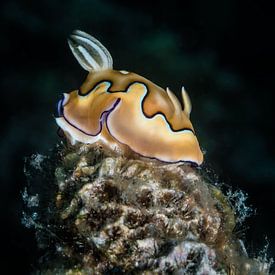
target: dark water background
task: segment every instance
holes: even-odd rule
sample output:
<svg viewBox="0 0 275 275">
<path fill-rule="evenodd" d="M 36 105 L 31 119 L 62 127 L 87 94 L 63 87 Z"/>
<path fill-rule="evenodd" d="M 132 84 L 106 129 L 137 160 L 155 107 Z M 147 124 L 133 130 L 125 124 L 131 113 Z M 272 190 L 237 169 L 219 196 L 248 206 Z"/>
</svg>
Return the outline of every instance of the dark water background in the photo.
<svg viewBox="0 0 275 275">
<path fill-rule="evenodd" d="M 275 85 L 274 70 L 275 58 L 274 25 L 274 12 L 266 1 L 231 0 L 156 1 L 135 0 L 129 1 L 70 0 L 64 1 L 45 0 L 37 1 L 23 1 L 15 0 L 2 2 L 0 7 L 1 29 L 1 126 L 0 147 L 1 197 L 0 201 L 1 221 L 1 270 L 9 269 L 8 274 L 28 274 L 38 254 L 33 232 L 24 228 L 20 223 L 22 208 L 20 194 L 26 182 L 23 172 L 24 157 L 37 152 L 44 154 L 57 143 L 56 127 L 53 117 L 55 106 L 60 94 L 79 87 L 86 74 L 73 57 L 67 45 L 66 39 L 73 29 L 81 29 L 97 37 L 110 51 L 113 57 L 115 68 L 137 72 L 164 87 L 169 86 L 178 96 L 182 84 L 190 94 L 193 104 L 192 121 L 201 144 L 206 153 L 205 162 L 217 174 L 216 179 L 238 188 L 249 194 L 248 204 L 253 206 L 257 211 L 256 215 L 248 219 L 243 228 L 246 238 L 245 243 L 251 255 L 258 252 L 266 243 L 265 236 L 269 241 L 269 256 L 275 256 L 275 183 L 274 102 Z"/>
</svg>

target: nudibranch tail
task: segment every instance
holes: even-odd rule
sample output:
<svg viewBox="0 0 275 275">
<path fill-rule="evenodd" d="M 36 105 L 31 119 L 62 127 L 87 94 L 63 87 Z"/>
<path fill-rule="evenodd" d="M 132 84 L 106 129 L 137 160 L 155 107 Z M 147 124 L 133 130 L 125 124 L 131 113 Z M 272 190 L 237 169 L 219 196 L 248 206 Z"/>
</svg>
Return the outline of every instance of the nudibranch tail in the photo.
<svg viewBox="0 0 275 275">
<path fill-rule="evenodd" d="M 113 61 L 110 53 L 98 40 L 86 33 L 78 30 L 75 30 L 72 34 L 68 40 L 69 45 L 71 50 L 81 66 L 86 70 L 90 72 L 93 71 L 99 71 L 103 70 L 112 69 L 113 65 Z"/>
<path fill-rule="evenodd" d="M 182 98 L 184 106 L 184 112 L 187 116 L 189 119 L 191 111 L 192 110 L 192 106 L 190 98 L 186 91 L 184 87 L 183 86 L 181 91 L 182 95 Z"/>
<path fill-rule="evenodd" d="M 176 116 L 181 114 L 182 112 L 182 107 L 179 101 L 172 91 L 167 87 L 166 91 L 169 97 L 173 104 L 175 109 L 174 114 Z"/>
</svg>

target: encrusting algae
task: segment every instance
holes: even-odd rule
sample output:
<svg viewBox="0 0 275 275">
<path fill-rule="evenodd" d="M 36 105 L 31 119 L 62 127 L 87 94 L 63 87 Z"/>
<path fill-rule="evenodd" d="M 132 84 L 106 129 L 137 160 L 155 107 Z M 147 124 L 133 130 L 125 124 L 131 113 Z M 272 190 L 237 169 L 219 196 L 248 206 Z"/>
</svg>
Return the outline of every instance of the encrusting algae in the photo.
<svg viewBox="0 0 275 275">
<path fill-rule="evenodd" d="M 36 194 L 32 196 L 24 192 L 24 199 L 29 208 L 24 216 L 24 223 L 35 228 L 39 247 L 45 249 L 45 254 L 34 274 L 268 274 L 270 264 L 248 257 L 241 241 L 235 237 L 233 231 L 235 224 L 234 210 L 219 188 L 206 181 L 200 169 L 188 164 L 165 164 L 161 162 L 129 158 L 112 154 L 99 147 L 80 145 L 60 147 L 51 158 L 44 158 L 38 167 L 29 162 L 27 166 L 29 173 L 29 190 Z M 28 203 L 36 197 L 36 204 Z"/>
</svg>

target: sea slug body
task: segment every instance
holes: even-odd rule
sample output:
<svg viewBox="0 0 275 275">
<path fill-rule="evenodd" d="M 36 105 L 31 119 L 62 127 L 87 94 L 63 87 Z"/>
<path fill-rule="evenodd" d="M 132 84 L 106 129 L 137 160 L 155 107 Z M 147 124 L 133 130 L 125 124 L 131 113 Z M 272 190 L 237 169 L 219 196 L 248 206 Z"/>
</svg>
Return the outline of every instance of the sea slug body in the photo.
<svg viewBox="0 0 275 275">
<path fill-rule="evenodd" d="M 112 57 L 106 48 L 95 38 L 81 31 L 74 31 L 69 40 L 71 50 L 82 67 L 90 72 L 80 88 L 70 93 L 65 93 L 63 98 L 58 104 L 58 116 L 55 120 L 72 144 L 79 142 L 90 144 L 100 143 L 112 149 L 127 146 L 130 150 L 144 157 L 155 159 L 166 162 L 179 162 L 183 161 L 190 162 L 200 165 L 203 161 L 203 155 L 189 118 L 191 110 L 191 103 L 186 91 L 182 88 L 183 109 L 178 99 L 168 88 L 164 90 L 149 80 L 137 74 L 123 70 L 113 70 Z"/>
</svg>

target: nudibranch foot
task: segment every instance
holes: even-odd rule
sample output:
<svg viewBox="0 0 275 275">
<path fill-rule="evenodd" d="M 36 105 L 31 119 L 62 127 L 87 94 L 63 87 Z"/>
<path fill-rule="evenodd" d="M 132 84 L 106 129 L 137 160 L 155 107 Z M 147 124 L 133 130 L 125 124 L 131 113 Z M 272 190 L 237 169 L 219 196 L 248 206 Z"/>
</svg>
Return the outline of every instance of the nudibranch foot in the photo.
<svg viewBox="0 0 275 275">
<path fill-rule="evenodd" d="M 100 144 L 122 154 L 131 151 L 138 156 L 170 163 L 179 162 L 190 162 L 200 165 L 204 159 L 190 119 L 191 105 L 190 98 L 183 87 L 182 92 L 183 107 L 175 95 L 169 88 L 165 90 L 140 75 L 123 70 L 113 70 L 112 57 L 106 48 L 97 40 L 91 36 L 81 31 L 76 31 L 70 36 L 69 45 L 74 55 L 83 68 L 89 71 L 88 77 L 79 89 L 64 95 L 63 99 L 58 103 L 58 116 L 55 120 L 72 144 L 79 142 L 89 144 Z"/>
</svg>

